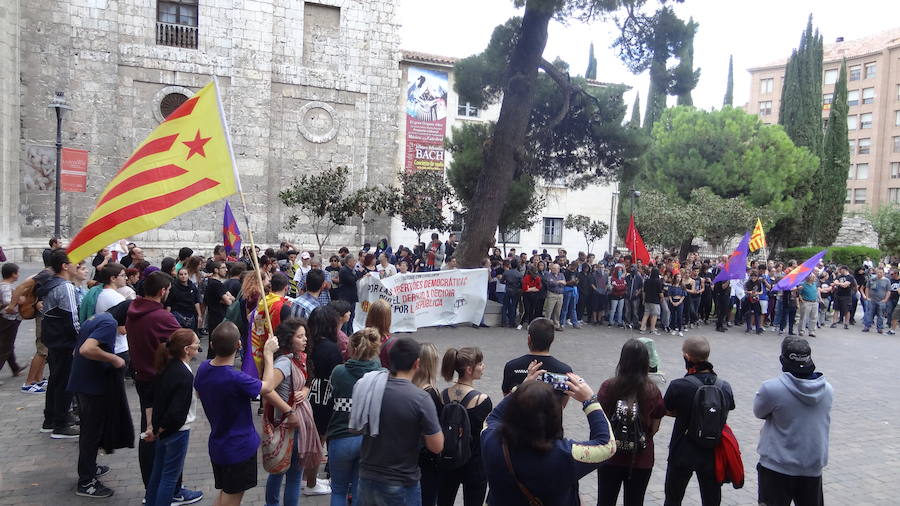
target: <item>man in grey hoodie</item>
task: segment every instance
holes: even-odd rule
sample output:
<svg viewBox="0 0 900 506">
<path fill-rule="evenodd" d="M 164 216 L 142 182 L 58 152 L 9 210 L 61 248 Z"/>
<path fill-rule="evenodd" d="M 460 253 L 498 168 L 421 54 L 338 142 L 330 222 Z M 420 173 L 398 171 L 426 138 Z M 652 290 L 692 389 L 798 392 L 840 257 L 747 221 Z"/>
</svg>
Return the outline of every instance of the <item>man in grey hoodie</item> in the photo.
<svg viewBox="0 0 900 506">
<path fill-rule="evenodd" d="M 759 457 L 758 472 L 758 501 L 760 506 L 789 506 L 792 501 L 798 506 L 819 506 L 823 505 L 822 469 L 827 465 L 831 406 L 833 399 L 833 389 L 820 372 L 815 372 L 815 365 L 811 358 L 811 350 L 807 340 L 789 338 L 782 341 L 781 354 L 782 374 L 763 383 L 756 395 L 753 408 L 755 416 L 766 421 L 761 430 L 758 448 Z"/>
</svg>

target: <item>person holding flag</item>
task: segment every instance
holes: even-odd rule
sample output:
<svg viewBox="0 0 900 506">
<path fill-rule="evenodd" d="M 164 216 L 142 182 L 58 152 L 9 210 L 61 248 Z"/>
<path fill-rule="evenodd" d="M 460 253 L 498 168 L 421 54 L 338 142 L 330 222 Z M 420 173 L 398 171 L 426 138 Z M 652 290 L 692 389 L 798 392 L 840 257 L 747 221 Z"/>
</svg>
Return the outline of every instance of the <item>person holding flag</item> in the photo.
<svg viewBox="0 0 900 506">
<path fill-rule="evenodd" d="M 717 317 L 716 330 L 724 333 L 727 329 L 725 325 L 730 311 L 729 305 L 731 292 L 730 287 L 731 280 L 743 280 L 746 274 L 747 259 L 750 236 L 749 231 L 743 237 L 735 251 L 728 257 L 722 256 L 723 262 L 717 267 L 718 273 L 713 280 Z"/>
</svg>

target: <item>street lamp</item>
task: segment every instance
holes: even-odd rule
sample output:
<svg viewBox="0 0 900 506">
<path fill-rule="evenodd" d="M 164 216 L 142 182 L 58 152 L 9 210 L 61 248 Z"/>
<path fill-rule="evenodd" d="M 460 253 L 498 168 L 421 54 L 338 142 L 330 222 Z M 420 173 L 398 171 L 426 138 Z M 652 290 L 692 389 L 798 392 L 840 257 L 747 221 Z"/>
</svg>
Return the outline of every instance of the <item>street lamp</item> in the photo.
<svg viewBox="0 0 900 506">
<path fill-rule="evenodd" d="M 619 193 L 614 191 L 611 196 L 611 202 L 609 236 L 609 242 L 608 251 L 611 256 L 613 253 L 613 242 L 616 231 L 617 219 L 617 215 L 616 208 L 617 204 L 616 201 L 619 196 Z"/>
<path fill-rule="evenodd" d="M 634 213 L 635 201 L 636 198 L 640 197 L 641 193 L 640 191 L 635 189 L 633 185 L 631 191 L 631 207 L 630 214 L 632 217 Z"/>
<path fill-rule="evenodd" d="M 65 110 L 71 110 L 65 99 L 64 92 L 60 91 L 56 91 L 53 99 L 47 107 L 55 109 L 57 121 L 56 132 L 56 174 L 55 197 L 55 208 L 54 237 L 61 237 L 60 229 L 61 215 L 61 160 L 62 138 L 61 127 L 63 114 Z"/>
</svg>

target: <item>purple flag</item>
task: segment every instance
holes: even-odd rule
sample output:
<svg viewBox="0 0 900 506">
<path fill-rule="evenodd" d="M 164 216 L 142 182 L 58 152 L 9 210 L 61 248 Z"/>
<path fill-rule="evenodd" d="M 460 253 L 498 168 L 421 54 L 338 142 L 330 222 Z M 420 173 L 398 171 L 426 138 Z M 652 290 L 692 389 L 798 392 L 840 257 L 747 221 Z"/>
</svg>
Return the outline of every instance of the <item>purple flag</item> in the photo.
<svg viewBox="0 0 900 506">
<path fill-rule="evenodd" d="M 224 211 L 223 230 L 223 240 L 226 253 L 230 253 L 234 252 L 235 255 L 240 255 L 241 247 L 241 234 L 236 220 L 233 215 L 228 201 L 226 200 Z"/>
<path fill-rule="evenodd" d="M 714 283 L 734 279 L 742 279 L 746 276 L 748 249 L 750 236 L 750 232 L 747 232 L 739 244 L 737 248 L 729 257 L 726 263 L 713 281 Z"/>
<path fill-rule="evenodd" d="M 827 252 L 827 249 L 818 253 L 793 270 L 782 278 L 772 289 L 778 291 L 785 290 L 790 290 L 804 282 L 809 275 Z"/>
<path fill-rule="evenodd" d="M 258 379 L 260 374 L 253 357 L 252 340 L 251 336 L 253 323 L 255 320 L 257 310 L 255 308 L 248 317 L 248 328 L 246 334 L 241 338 L 242 350 L 242 356 L 241 369 L 245 374 Z M 238 301 L 234 301 L 235 304 L 242 303 Z"/>
</svg>

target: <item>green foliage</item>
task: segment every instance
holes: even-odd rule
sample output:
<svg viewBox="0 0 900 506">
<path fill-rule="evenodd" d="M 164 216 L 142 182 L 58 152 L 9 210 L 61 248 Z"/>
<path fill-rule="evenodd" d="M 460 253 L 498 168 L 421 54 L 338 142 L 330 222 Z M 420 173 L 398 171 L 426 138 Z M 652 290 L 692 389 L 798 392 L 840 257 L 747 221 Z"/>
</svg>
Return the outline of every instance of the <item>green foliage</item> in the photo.
<svg viewBox="0 0 900 506">
<path fill-rule="evenodd" d="M 810 203 L 808 215 L 811 223 L 811 242 L 819 244 L 832 244 L 837 236 L 841 225 L 847 189 L 846 184 L 850 162 L 850 154 L 847 140 L 848 134 L 847 116 L 848 114 L 846 61 L 841 66 L 838 82 L 836 82 L 825 137 L 820 175 L 813 180 L 813 193 L 816 198 Z"/>
<path fill-rule="evenodd" d="M 352 218 L 357 217 L 364 219 L 367 213 L 381 214 L 386 213 L 390 214 L 397 204 L 393 192 L 382 188 L 368 187 L 350 191 L 349 186 L 350 170 L 346 167 L 338 167 L 315 173 L 302 174 L 286 189 L 279 192 L 279 198 L 286 207 L 294 209 L 296 213 L 289 217 L 288 226 L 292 228 L 296 225 L 301 217 L 306 217 L 318 244 L 318 251 L 320 255 L 330 236 L 337 227 L 344 225 Z"/>
<path fill-rule="evenodd" d="M 418 170 L 411 172 L 401 172 L 399 177 L 401 185 L 395 213 L 401 217 L 404 228 L 415 231 L 417 235 L 417 242 L 421 242 L 421 234 L 426 230 L 445 231 L 450 229 L 450 223 L 442 213 L 442 205 L 452 198 L 452 192 L 441 171 Z"/>
<path fill-rule="evenodd" d="M 642 192 L 638 203 L 635 208 L 635 225 L 647 245 L 652 247 L 670 250 L 677 249 L 686 238 L 691 238 L 697 235 L 699 231 L 697 227 L 706 220 L 698 213 L 696 206 L 689 205 L 682 199 L 677 196 L 658 191 L 651 190 Z M 627 212 L 619 214 L 624 215 L 624 226 L 620 224 L 623 236 L 627 227 L 629 217 Z M 629 206 L 627 192 L 623 192 L 622 206 Z"/>
<path fill-rule="evenodd" d="M 833 247 L 829 249 L 824 258 L 826 262 L 834 263 L 840 265 L 846 265 L 852 270 L 860 266 L 867 257 L 877 262 L 882 255 L 881 251 L 877 249 L 861 246 L 845 246 L 841 247 Z M 826 248 L 823 246 L 810 246 L 806 247 L 795 247 L 782 250 L 774 256 L 779 260 L 785 262 L 791 260 L 795 260 L 799 263 L 804 261 Z"/>
<path fill-rule="evenodd" d="M 797 188 L 810 177 L 818 164 L 818 160 L 805 149 L 795 147 L 780 127 L 763 125 L 758 118 L 738 109 L 728 108 L 718 111 L 704 111 L 686 107 L 675 107 L 666 111 L 653 129 L 653 143 L 646 156 L 647 166 L 639 180 L 645 187 L 677 196 L 684 201 L 688 201 L 694 188 L 708 187 L 712 193 L 724 198 L 743 197 L 749 205 L 759 208 L 767 208 L 778 216 L 785 216 L 802 208 L 811 196 L 807 194 L 797 195 Z"/>
<path fill-rule="evenodd" d="M 724 198 L 715 194 L 709 187 L 697 188 L 691 192 L 690 205 L 696 206 L 696 214 L 702 217 L 715 217 L 711 219 L 701 219 L 699 224 L 700 230 L 696 235 L 701 237 L 716 248 L 721 249 L 731 240 L 742 235 L 753 228 L 757 218 L 767 223 L 772 221 L 776 213 L 765 207 L 755 207 L 742 197 Z"/>
<path fill-rule="evenodd" d="M 454 155 L 447 169 L 447 178 L 463 208 L 463 214 L 477 208 L 473 201 L 479 176 L 485 168 L 485 149 L 493 127 L 486 123 L 466 123 L 461 128 L 452 128 L 452 140 L 447 140 L 444 147 Z M 544 197 L 536 191 L 537 183 L 532 175 L 521 174 L 509 184 L 507 200 L 501 211 L 498 227 L 502 230 L 526 229 L 531 227 L 539 218 L 545 203 Z"/>
<path fill-rule="evenodd" d="M 588 79 L 595 80 L 597 76 L 597 60 L 594 54 L 594 46 L 591 41 L 589 52 L 589 59 L 587 68 L 585 72 L 585 78 Z"/>
<path fill-rule="evenodd" d="M 723 108 L 729 106 L 733 106 L 733 55 L 729 55 L 729 61 L 728 72 L 725 95 L 723 102 Z"/>
<path fill-rule="evenodd" d="M 700 75 L 700 69 L 693 69 L 694 37 L 698 27 L 697 23 L 690 19 L 685 25 L 682 36 L 681 47 L 678 53 L 679 63 L 672 74 L 672 82 L 669 89 L 669 94 L 677 96 L 677 105 L 689 106 L 693 105 L 691 92 L 697 85 Z"/>
<path fill-rule="evenodd" d="M 564 221 L 564 227 L 573 229 L 583 234 L 587 247 L 586 251 L 590 255 L 593 243 L 602 238 L 608 233 L 609 229 L 608 225 L 604 222 L 600 220 L 591 220 L 587 215 L 576 215 L 568 214 Z"/>
<path fill-rule="evenodd" d="M 887 254 L 896 255 L 900 255 L 900 208 L 893 206 L 889 206 L 885 205 L 880 207 L 877 211 L 868 217 L 874 229 L 878 235 L 878 242 L 879 248 Z"/>
</svg>

